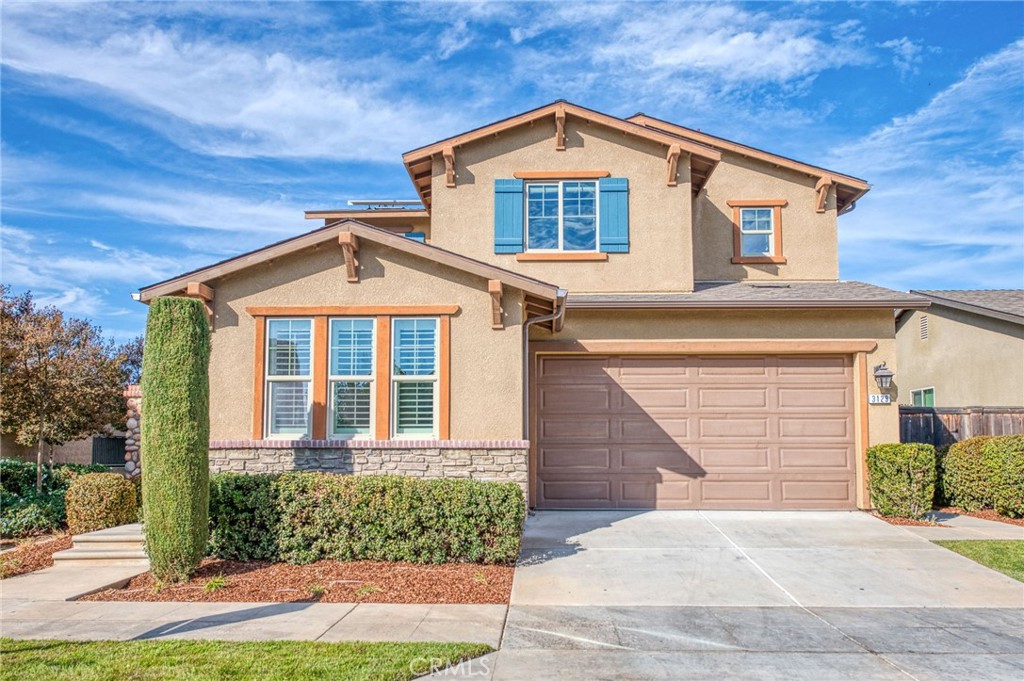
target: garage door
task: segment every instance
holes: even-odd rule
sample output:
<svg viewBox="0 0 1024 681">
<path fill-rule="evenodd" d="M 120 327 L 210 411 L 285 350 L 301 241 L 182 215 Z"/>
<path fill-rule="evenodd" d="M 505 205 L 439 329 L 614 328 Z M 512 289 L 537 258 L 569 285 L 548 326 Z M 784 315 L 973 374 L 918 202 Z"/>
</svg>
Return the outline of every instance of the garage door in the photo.
<svg viewBox="0 0 1024 681">
<path fill-rule="evenodd" d="M 540 355 L 536 386 L 536 505 L 541 508 L 636 508 L 833 509 L 855 507 L 854 403 L 852 358 L 845 356 L 574 356 Z"/>
</svg>

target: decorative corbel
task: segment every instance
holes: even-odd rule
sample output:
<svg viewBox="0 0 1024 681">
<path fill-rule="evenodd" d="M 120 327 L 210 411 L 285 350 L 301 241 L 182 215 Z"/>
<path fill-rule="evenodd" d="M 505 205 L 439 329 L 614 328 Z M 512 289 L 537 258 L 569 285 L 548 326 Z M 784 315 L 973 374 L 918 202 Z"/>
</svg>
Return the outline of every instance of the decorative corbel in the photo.
<svg viewBox="0 0 1024 681">
<path fill-rule="evenodd" d="M 834 183 L 834 177 L 827 175 L 820 178 L 815 186 L 816 196 L 816 202 L 815 209 L 817 213 L 821 213 L 825 212 L 830 188 Z"/>
<path fill-rule="evenodd" d="M 359 264 L 356 255 L 358 248 L 358 238 L 350 232 L 340 232 L 338 236 L 338 241 L 343 251 L 345 260 L 346 267 L 347 281 L 351 283 L 355 283 L 359 281 L 358 268 Z"/>
<path fill-rule="evenodd" d="M 195 298 L 201 300 L 209 323 L 212 329 L 213 323 L 213 315 L 212 302 L 214 298 L 214 290 L 210 287 L 200 282 L 188 282 L 186 288 L 186 296 L 190 298 Z"/>
<path fill-rule="evenodd" d="M 449 146 L 444 148 L 442 153 L 445 164 L 446 184 L 447 187 L 452 188 L 456 187 L 455 160 L 455 155 L 454 148 Z"/>
<path fill-rule="evenodd" d="M 557 151 L 563 151 L 566 149 L 565 140 L 565 131 L 566 113 L 563 105 L 559 105 L 555 110 L 556 135 L 555 136 L 555 147 Z"/>
<path fill-rule="evenodd" d="M 488 292 L 491 297 L 492 323 L 492 329 L 499 330 L 503 328 L 503 320 L 501 303 L 503 288 L 502 281 L 493 279 L 488 281 Z"/>
<path fill-rule="evenodd" d="M 669 147 L 667 158 L 668 169 L 667 176 L 667 186 L 677 186 L 677 179 L 678 163 L 681 152 L 681 148 L 678 144 L 674 144 Z"/>
</svg>

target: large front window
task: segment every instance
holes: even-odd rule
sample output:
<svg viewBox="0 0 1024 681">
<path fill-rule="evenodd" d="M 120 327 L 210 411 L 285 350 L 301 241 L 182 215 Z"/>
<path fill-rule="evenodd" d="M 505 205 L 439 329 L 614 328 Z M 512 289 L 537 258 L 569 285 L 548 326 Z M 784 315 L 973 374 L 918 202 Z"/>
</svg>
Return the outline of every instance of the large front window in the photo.
<svg viewBox="0 0 1024 681">
<path fill-rule="evenodd" d="M 273 319 L 268 322 L 267 367 L 267 383 L 268 403 L 266 431 L 272 436 L 306 437 L 310 435 L 310 419 L 312 370 L 311 361 L 311 339 L 312 321 L 308 319 Z"/>
<path fill-rule="evenodd" d="M 597 251 L 598 218 L 597 181 L 561 181 L 557 182 L 531 183 L 526 185 L 527 249 L 533 251 Z"/>
<path fill-rule="evenodd" d="M 392 379 L 393 432 L 398 436 L 426 435 L 435 436 L 437 428 L 438 352 L 438 319 L 396 319 L 393 326 Z"/>
<path fill-rule="evenodd" d="M 330 436 L 348 438 L 369 437 L 372 433 L 374 352 L 374 319 L 330 319 L 329 378 L 328 384 Z"/>
</svg>

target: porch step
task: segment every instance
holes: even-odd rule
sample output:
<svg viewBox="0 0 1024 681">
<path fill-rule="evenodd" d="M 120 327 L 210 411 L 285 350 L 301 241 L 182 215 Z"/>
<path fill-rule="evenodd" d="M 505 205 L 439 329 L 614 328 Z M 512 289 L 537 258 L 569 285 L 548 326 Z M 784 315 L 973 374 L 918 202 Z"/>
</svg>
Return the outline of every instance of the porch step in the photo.
<svg viewBox="0 0 1024 681">
<path fill-rule="evenodd" d="M 97 566 L 137 566 L 144 569 L 148 567 L 148 559 L 144 549 L 144 537 L 141 524 L 136 523 L 73 536 L 73 548 L 54 554 L 55 565 L 69 565 L 82 567 Z"/>
</svg>

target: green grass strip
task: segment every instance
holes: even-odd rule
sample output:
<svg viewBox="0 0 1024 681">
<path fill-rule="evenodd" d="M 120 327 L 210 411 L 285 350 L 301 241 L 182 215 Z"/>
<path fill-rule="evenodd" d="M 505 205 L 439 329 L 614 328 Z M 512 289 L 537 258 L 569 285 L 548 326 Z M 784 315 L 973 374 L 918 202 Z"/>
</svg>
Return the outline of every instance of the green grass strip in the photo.
<svg viewBox="0 0 1024 681">
<path fill-rule="evenodd" d="M 260 642 L 190 641 L 95 641 L 15 640 L 0 637 L 0 678 L 4 681 L 54 681 L 66 679 L 80 681 L 241 681 L 246 680 L 275 681 L 336 680 L 399 681 L 414 678 L 431 670 L 431 660 L 453 664 L 491 652 L 489 645 L 463 643 L 385 643 L 345 642 L 331 643 L 282 641 Z"/>
<path fill-rule="evenodd" d="M 1019 581 L 1024 582 L 1024 540 L 942 540 L 935 543 L 988 567 L 1003 573 Z"/>
</svg>

